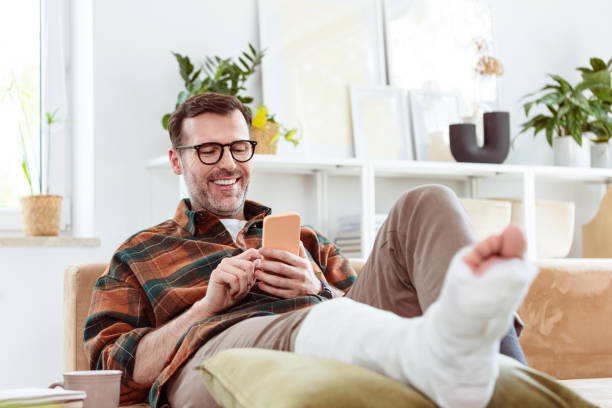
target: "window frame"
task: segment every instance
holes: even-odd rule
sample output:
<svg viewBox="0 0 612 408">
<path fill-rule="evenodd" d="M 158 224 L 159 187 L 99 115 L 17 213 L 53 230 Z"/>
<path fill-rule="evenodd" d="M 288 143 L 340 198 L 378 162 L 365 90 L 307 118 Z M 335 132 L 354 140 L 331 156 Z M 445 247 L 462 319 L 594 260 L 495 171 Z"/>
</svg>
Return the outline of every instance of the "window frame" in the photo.
<svg viewBox="0 0 612 408">
<path fill-rule="evenodd" d="M 39 56 L 39 83 L 40 117 L 39 140 L 41 148 L 40 161 L 42 179 L 41 183 L 42 187 L 41 193 L 47 193 L 47 186 L 51 187 L 49 194 L 57 194 L 63 197 L 60 227 L 61 232 L 70 231 L 72 226 L 71 191 L 71 139 L 69 86 L 71 78 L 70 61 L 70 7 L 69 0 L 39 0 L 40 51 Z M 0 233 L 23 231 L 20 207 L 14 208 L 0 208 Z M 52 144 L 47 140 L 45 112 L 52 112 L 59 106 L 58 116 L 61 120 L 51 134 Z M 48 167 L 45 160 L 48 156 Z M 53 46 L 48 45 L 52 42 Z"/>
</svg>

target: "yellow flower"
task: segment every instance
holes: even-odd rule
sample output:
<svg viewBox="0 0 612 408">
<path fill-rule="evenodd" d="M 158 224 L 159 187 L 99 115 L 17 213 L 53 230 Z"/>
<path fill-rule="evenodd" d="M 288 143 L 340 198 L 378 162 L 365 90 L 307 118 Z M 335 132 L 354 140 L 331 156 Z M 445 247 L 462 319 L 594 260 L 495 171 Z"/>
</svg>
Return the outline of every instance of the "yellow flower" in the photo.
<svg viewBox="0 0 612 408">
<path fill-rule="evenodd" d="M 279 139 L 280 135 L 280 131 L 278 131 L 272 138 L 269 143 L 271 145 L 272 145 Z"/>
<path fill-rule="evenodd" d="M 257 128 L 263 130 L 264 130 L 267 119 L 268 113 L 268 109 L 263 105 L 261 105 L 257 107 L 257 111 L 255 116 L 252 121 L 252 125 Z"/>
</svg>

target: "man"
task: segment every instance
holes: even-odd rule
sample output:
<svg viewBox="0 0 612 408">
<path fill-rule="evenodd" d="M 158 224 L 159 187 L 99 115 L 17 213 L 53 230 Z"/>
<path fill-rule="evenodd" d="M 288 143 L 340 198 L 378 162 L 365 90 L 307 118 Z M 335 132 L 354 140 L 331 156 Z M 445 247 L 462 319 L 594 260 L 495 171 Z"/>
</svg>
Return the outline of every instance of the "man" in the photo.
<svg viewBox="0 0 612 408">
<path fill-rule="evenodd" d="M 280 250 L 261 249 L 261 222 L 271 209 L 246 200 L 254 146 L 249 136 L 250 114 L 236 98 L 210 93 L 190 98 L 175 111 L 168 124 L 172 145 L 168 155 L 175 174 L 183 174 L 190 198 L 180 202 L 173 219 L 133 235 L 114 253 L 108 270 L 97 282 L 83 338 L 93 369 L 122 369 L 121 403 L 148 401 L 155 407 L 167 399 L 174 406 L 215 406 L 194 367 L 220 350 L 237 347 L 260 347 L 323 356 L 366 367 L 413 386 L 442 406 L 484 406 L 491 396 L 498 371 L 496 355 L 506 332 L 501 351 L 524 362 L 512 323 L 514 313 L 536 272 L 534 267 L 521 258 L 526 244 L 520 231 L 512 227 L 475 245 L 469 223 L 453 192 L 442 186 L 428 186 L 414 189 L 399 199 L 377 236 L 374 248 L 358 278 L 336 247 L 311 228 L 302 227 L 299 257 Z"/>
</svg>

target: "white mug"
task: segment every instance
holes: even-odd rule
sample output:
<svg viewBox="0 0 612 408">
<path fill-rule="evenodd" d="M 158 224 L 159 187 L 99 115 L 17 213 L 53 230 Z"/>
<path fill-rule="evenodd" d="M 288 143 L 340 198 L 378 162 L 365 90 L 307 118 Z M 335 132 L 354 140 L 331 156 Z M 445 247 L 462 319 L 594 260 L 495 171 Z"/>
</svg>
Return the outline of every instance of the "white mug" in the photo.
<svg viewBox="0 0 612 408">
<path fill-rule="evenodd" d="M 97 370 L 93 371 L 78 371 L 68 372 L 63 374 L 64 381 L 51 384 L 49 388 L 61 387 L 68 390 L 72 390 L 85 391 L 86 397 L 83 407 L 88 408 L 117 408 L 119 404 L 120 392 L 120 381 L 122 372 L 118 370 Z"/>
</svg>

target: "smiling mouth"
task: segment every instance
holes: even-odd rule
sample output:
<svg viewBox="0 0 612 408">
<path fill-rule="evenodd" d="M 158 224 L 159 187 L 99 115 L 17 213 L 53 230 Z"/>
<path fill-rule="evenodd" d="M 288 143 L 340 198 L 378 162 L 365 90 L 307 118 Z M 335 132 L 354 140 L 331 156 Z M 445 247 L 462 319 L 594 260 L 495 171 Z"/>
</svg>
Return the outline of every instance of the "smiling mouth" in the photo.
<svg viewBox="0 0 612 408">
<path fill-rule="evenodd" d="M 212 180 L 212 182 L 216 185 L 223 186 L 227 186 L 235 184 L 239 179 L 240 178 L 234 178 L 230 179 L 222 179 Z"/>
</svg>

